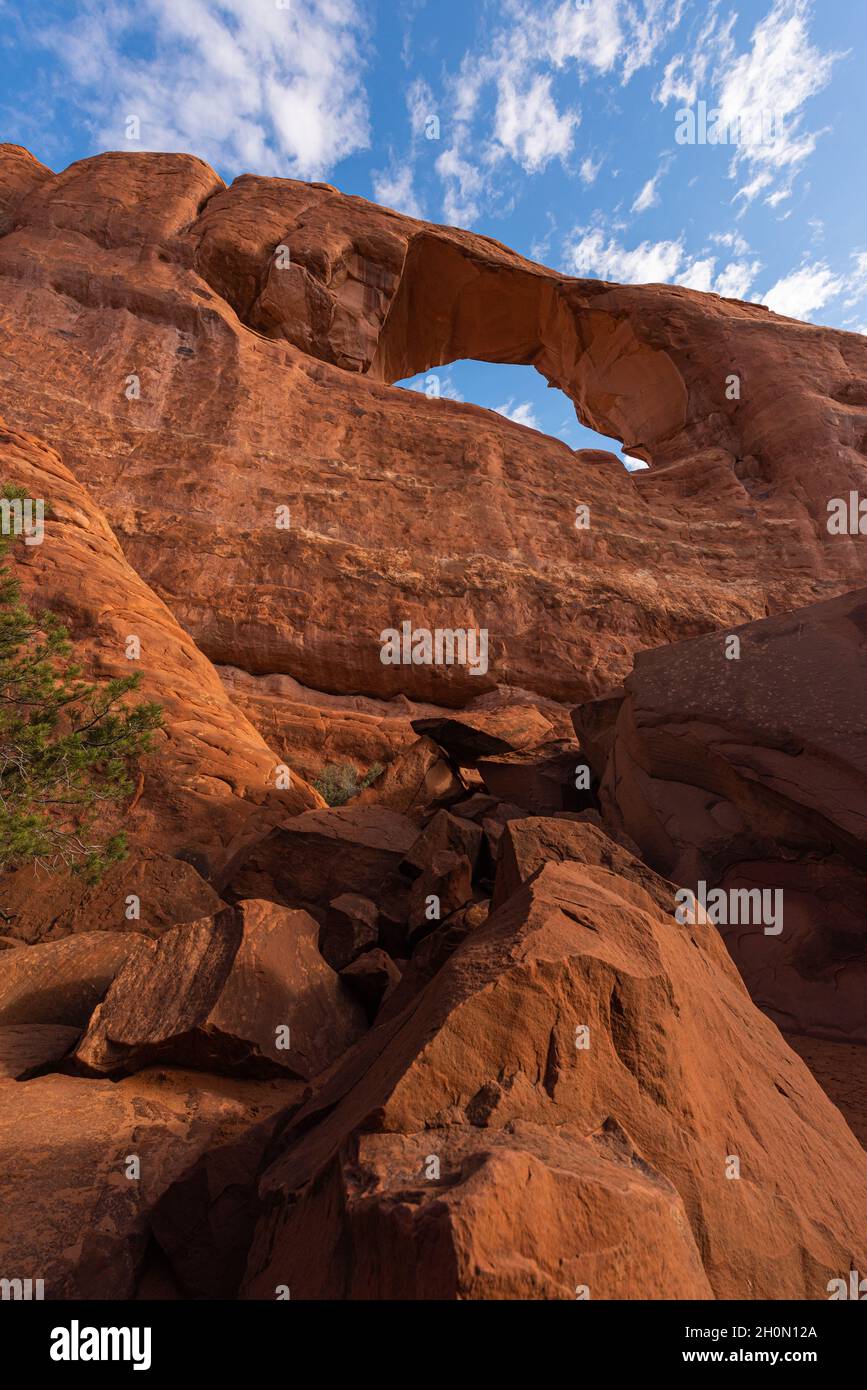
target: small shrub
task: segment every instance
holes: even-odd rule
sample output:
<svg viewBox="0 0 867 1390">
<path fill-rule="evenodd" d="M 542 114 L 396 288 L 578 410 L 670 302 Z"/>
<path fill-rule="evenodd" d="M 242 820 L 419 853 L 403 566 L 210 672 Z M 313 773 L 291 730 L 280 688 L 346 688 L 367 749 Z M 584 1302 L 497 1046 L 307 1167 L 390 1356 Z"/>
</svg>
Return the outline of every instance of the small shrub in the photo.
<svg viewBox="0 0 867 1390">
<path fill-rule="evenodd" d="M 316 789 L 323 797 L 329 806 L 335 807 L 344 805 L 355 796 L 367 788 L 385 770 L 381 763 L 374 763 L 365 775 L 359 779 L 359 773 L 351 763 L 344 764 L 330 764 L 326 766 L 320 778 L 315 780 L 313 784 Z"/>
<path fill-rule="evenodd" d="M 20 585 L 4 562 L 16 541 L 11 534 L 0 534 L 0 871 L 33 863 L 53 872 L 67 867 L 96 882 L 107 867 L 126 856 L 126 839 L 123 832 L 107 836 L 101 829 L 107 803 L 126 798 L 134 790 L 130 774 L 151 744 L 152 734 L 161 727 L 161 709 L 154 703 L 127 704 L 126 699 L 139 686 L 139 676 L 85 681 L 74 661 L 68 632 L 53 613 L 32 613 L 22 604 Z M 24 490 L 8 486 L 1 493 L 5 498 L 26 498 Z"/>
</svg>

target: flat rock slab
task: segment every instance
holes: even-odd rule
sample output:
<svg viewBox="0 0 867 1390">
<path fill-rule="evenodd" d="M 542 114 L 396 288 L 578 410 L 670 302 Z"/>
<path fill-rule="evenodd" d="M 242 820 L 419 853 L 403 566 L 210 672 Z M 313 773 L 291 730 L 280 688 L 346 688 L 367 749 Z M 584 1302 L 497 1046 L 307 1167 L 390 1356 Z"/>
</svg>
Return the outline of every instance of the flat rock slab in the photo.
<svg viewBox="0 0 867 1390">
<path fill-rule="evenodd" d="M 13 1024 L 0 1026 L 0 1078 L 21 1079 L 50 1064 L 58 1061 L 70 1052 L 81 1035 L 81 1028 L 50 1024 Z"/>
<path fill-rule="evenodd" d="M 287 1074 L 307 1078 L 329 1066 L 365 1029 L 365 1015 L 318 952 L 318 925 L 308 914 L 253 900 L 197 923 L 168 930 L 156 943 L 146 942 L 120 973 L 76 1052 L 77 1063 L 90 1074 L 118 1075 L 140 1069 L 156 1059 L 261 1077 Z"/>
<path fill-rule="evenodd" d="M 378 805 L 351 806 L 305 813 L 272 830 L 247 859 L 232 887 L 239 896 L 267 896 L 262 890 L 266 885 L 284 902 L 292 906 L 325 908 L 332 899 L 344 893 L 356 893 L 376 900 L 383 879 L 396 868 L 418 835 L 418 826 L 407 816 Z"/>
<path fill-rule="evenodd" d="M 86 1027 L 92 1011 L 105 994 L 121 967 L 140 946 L 144 938 L 135 933 L 90 932 L 75 935 L 62 940 L 4 952 L 0 974 L 0 1024 L 57 1024 Z"/>
</svg>

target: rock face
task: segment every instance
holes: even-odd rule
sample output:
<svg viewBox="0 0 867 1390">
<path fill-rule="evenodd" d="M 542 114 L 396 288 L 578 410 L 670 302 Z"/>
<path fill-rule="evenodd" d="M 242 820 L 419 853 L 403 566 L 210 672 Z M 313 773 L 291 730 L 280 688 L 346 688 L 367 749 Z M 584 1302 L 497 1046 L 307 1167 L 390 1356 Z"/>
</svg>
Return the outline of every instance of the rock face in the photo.
<svg viewBox="0 0 867 1390">
<path fill-rule="evenodd" d="M 483 237 L 414 220 L 326 187 L 245 175 L 227 189 L 210 167 L 187 155 L 109 153 L 81 161 L 55 176 L 22 150 L 5 145 L 0 173 L 0 326 L 4 341 L 0 375 L 6 417 L 54 446 L 106 515 L 128 560 L 212 661 L 256 675 L 287 674 L 318 691 L 413 698 L 456 707 L 501 683 L 572 701 L 606 692 L 628 671 L 633 651 L 829 597 L 866 581 L 867 561 L 856 538 L 829 535 L 827 501 L 864 485 L 867 347 L 863 337 L 778 318 L 761 307 L 668 286 L 621 286 L 562 277 Z M 582 420 L 654 465 L 633 477 L 471 405 L 395 390 L 389 383 L 461 358 L 531 364 L 572 399 Z M 380 634 L 407 621 L 415 628 L 489 631 L 489 669 L 473 676 L 466 665 L 382 665 Z M 575 529 L 579 504 L 589 506 L 590 528 Z M 732 372 L 739 377 L 739 398 L 726 389 Z"/>
<path fill-rule="evenodd" d="M 610 819 L 637 841 L 647 862 L 679 884 L 725 890 L 728 898 L 719 927 L 756 1001 L 784 1028 L 831 1039 L 867 1042 L 867 727 L 863 694 L 867 665 L 867 589 L 835 600 L 719 634 L 638 655 L 619 714 L 600 794 Z M 748 916 L 742 907 L 736 892 L 753 893 Z M 738 659 L 726 659 L 732 636 L 738 641 Z"/>
<path fill-rule="evenodd" d="M 88 677 L 142 674 L 141 695 L 162 705 L 165 722 L 127 804 L 105 808 L 105 828 L 127 830 L 131 853 L 97 884 L 24 866 L 0 876 L 0 1272 L 46 1281 L 46 1298 L 335 1299 L 824 1299 L 830 1281 L 867 1266 L 865 1115 L 867 553 L 858 535 L 829 525 L 829 504 L 867 487 L 866 339 L 776 317 L 760 307 L 668 286 L 621 286 L 562 277 L 481 236 L 417 221 L 322 185 L 244 176 L 229 186 L 193 156 L 108 153 L 54 174 L 18 146 L 0 147 L 0 478 L 50 505 L 40 540 L 11 551 L 27 603 L 59 614 Z M 652 466 L 631 476 L 604 450 L 578 451 L 478 407 L 397 389 L 392 383 L 461 358 L 531 364 L 572 399 L 579 417 Z M 773 913 L 753 920 L 727 911 L 732 903 Z"/>
<path fill-rule="evenodd" d="M 253 727 L 230 702 L 216 672 L 163 603 L 129 565 L 104 516 L 55 453 L 35 439 L 8 429 L 0 420 L 0 473 L 2 480 L 26 488 L 29 497 L 50 504 L 42 544 L 16 546 L 13 563 L 27 600 L 57 612 L 75 639 L 76 656 L 87 673 L 105 678 L 141 671 L 142 681 L 137 698 L 158 701 L 163 709 L 164 731 L 156 736 L 154 754 L 144 764 L 141 791 L 123 811 L 122 823 L 135 840 L 182 858 L 189 856 L 197 869 L 217 882 L 224 878 L 233 853 L 252 837 L 251 820 L 260 825 L 322 803 L 316 792 L 298 777 L 286 791 L 277 790 L 276 758 Z M 129 659 L 129 638 L 138 639 L 140 658 Z M 37 921 L 27 934 L 44 930 Z"/>
<path fill-rule="evenodd" d="M 290 1102 L 298 1083 L 236 1083 L 217 1077 L 155 1070 L 118 1082 L 48 1075 L 23 1083 L 0 1080 L 0 1263 L 10 1277 L 43 1279 L 45 1299 L 131 1299 L 150 1237 L 149 1213 L 208 1149 L 225 1145 Z"/>
<path fill-rule="evenodd" d="M 261 1189 L 269 1205 L 251 1249 L 246 1296 L 269 1298 L 277 1284 L 288 1284 L 294 1297 L 574 1298 L 577 1285 L 589 1286 L 591 1297 L 730 1297 L 748 1287 L 751 1298 L 820 1298 L 867 1232 L 867 1156 L 805 1068 L 753 1006 L 713 926 L 679 927 L 638 885 L 593 865 L 548 864 L 464 943 L 404 1013 L 374 1029 L 287 1130 Z M 829 1185 L 819 1175 L 827 1164 L 839 1179 Z M 779 1144 L 785 1165 L 768 1157 Z M 611 1246 L 631 1253 L 611 1260 Z"/>
</svg>

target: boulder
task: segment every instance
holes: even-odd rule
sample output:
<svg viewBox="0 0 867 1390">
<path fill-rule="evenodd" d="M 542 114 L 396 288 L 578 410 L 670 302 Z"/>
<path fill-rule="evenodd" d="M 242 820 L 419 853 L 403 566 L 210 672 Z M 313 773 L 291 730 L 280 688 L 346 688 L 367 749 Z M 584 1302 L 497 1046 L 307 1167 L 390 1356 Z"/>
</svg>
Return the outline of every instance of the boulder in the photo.
<svg viewBox="0 0 867 1390">
<path fill-rule="evenodd" d="M 193 921 L 219 910 L 223 904 L 218 894 L 188 861 L 136 846 L 126 860 L 109 866 L 100 881 L 94 885 L 81 876 L 67 871 L 49 874 L 31 865 L 0 875 L 0 892 L 4 909 L 10 916 L 8 931 L 27 944 L 56 940 L 74 933 L 102 931 L 130 931 L 155 936 L 172 925 Z"/>
<path fill-rule="evenodd" d="M 70 1052 L 81 1035 L 81 1028 L 62 1025 L 42 1024 L 14 1024 L 0 1025 L 0 1078 L 25 1079 L 58 1062 Z"/>
<path fill-rule="evenodd" d="M 416 941 L 445 919 L 469 902 L 473 895 L 472 868 L 468 857 L 450 850 L 437 850 L 432 855 L 428 866 L 414 882 L 410 895 L 407 922 L 409 943 Z"/>
<path fill-rule="evenodd" d="M 551 817 L 529 817 L 510 821 L 503 828 L 491 909 L 504 902 L 548 862 L 572 862 L 599 866 L 642 886 L 663 914 L 673 914 L 677 906 L 677 887 L 655 873 L 593 824 Z"/>
<path fill-rule="evenodd" d="M 157 1060 L 262 1078 L 287 1074 L 307 1079 L 328 1067 L 364 1030 L 364 1017 L 317 950 L 318 924 L 305 913 L 279 907 L 272 903 L 251 901 L 191 925 L 171 929 L 154 942 L 145 942 L 121 971 L 76 1052 L 77 1064 L 90 1075 L 120 1075 L 138 1070 Z"/>
<path fill-rule="evenodd" d="M 596 779 L 601 779 L 605 771 L 613 740 L 614 730 L 625 692 L 620 686 L 614 691 L 584 703 L 572 711 L 572 722 L 579 741 L 583 758 L 589 765 Z"/>
<path fill-rule="evenodd" d="M 589 788 L 580 790 L 576 788 L 576 773 L 588 764 L 576 742 L 561 741 L 530 751 L 480 759 L 477 766 L 486 788 L 494 798 L 522 806 L 532 815 L 543 816 L 569 810 L 579 810 L 594 803 L 595 795 Z"/>
<path fill-rule="evenodd" d="M 328 907 L 325 922 L 319 933 L 319 951 L 332 970 L 340 971 L 364 952 L 375 946 L 378 939 L 378 923 L 379 911 L 375 903 L 359 894 L 346 893 L 332 900 Z"/>
<path fill-rule="evenodd" d="M 134 933 L 86 932 L 58 941 L 4 952 L 0 972 L 0 1025 L 25 1024 L 52 1024 L 85 1029 L 93 1011 L 127 961 L 140 950 L 145 938 Z"/>
<path fill-rule="evenodd" d="M 826 1299 L 828 1281 L 867 1264 L 867 1156 L 799 1058 L 752 1003 L 714 927 L 678 925 L 639 885 L 592 864 L 549 863 L 464 941 L 402 1013 L 383 1021 L 353 1050 L 281 1134 L 260 1189 L 265 1206 L 250 1252 L 243 1296 L 269 1299 L 280 1281 L 298 1298 L 574 1298 L 579 1285 L 593 1298 L 730 1297 Z"/>
<path fill-rule="evenodd" d="M 418 835 L 418 828 L 409 818 L 385 807 L 352 805 L 302 814 L 273 829 L 246 859 L 232 886 L 236 896 L 245 896 L 248 888 L 268 885 L 279 901 L 324 912 L 329 901 L 345 893 L 355 893 L 376 900 L 379 888 L 388 873 L 396 869 Z"/>
<path fill-rule="evenodd" d="M 474 768 L 481 758 L 510 753 L 541 744 L 554 733 L 552 725 L 536 707 L 523 705 L 509 705 L 502 709 L 468 712 L 445 716 L 413 719 L 412 726 L 417 733 L 430 739 L 441 748 L 455 766 Z"/>
<path fill-rule="evenodd" d="M 269 1116 L 297 1104 L 304 1087 L 299 1082 L 240 1082 L 199 1074 L 155 1070 L 118 1081 L 51 1075 L 20 1083 L 0 1080 L 0 1265 L 6 1277 L 43 1279 L 45 1300 L 123 1300 L 132 1298 L 151 1240 L 150 1215 L 165 1194 L 208 1152 L 219 1150 Z M 244 1174 L 227 1164 L 221 1177 L 224 1188 L 241 1182 Z M 221 1190 L 215 1182 L 213 1195 L 219 1203 Z"/>
<path fill-rule="evenodd" d="M 422 832 L 413 843 L 399 867 L 402 874 L 412 880 L 418 878 L 431 864 L 433 857 L 437 852 L 447 850 L 466 857 L 474 872 L 482 846 L 483 832 L 472 820 L 455 816 L 444 810 L 440 810 L 431 818 Z"/>
<path fill-rule="evenodd" d="M 837 599 L 638 656 L 615 727 L 611 754 L 600 791 L 605 819 L 635 839 L 647 864 L 696 893 L 723 893 L 711 911 L 756 1002 L 787 1030 L 843 1041 L 867 1042 L 867 849 L 867 733 L 861 693 L 867 656 L 867 589 Z"/>
</svg>

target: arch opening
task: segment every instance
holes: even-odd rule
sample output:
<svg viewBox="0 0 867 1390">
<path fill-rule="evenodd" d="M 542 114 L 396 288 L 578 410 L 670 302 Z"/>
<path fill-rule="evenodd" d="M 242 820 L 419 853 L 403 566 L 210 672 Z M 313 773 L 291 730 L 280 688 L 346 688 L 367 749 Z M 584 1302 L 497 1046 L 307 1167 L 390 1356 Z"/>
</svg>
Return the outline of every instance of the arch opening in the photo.
<svg viewBox="0 0 867 1390">
<path fill-rule="evenodd" d="M 477 359 L 460 359 L 393 383 L 400 388 L 416 391 L 427 396 L 478 405 L 530 429 L 560 440 L 574 451 L 589 450 L 613 454 L 612 465 L 616 462 L 629 471 L 646 468 L 647 464 L 624 453 L 620 440 L 603 434 L 581 423 L 571 398 L 551 383 L 533 366 L 513 363 L 493 363 Z"/>
<path fill-rule="evenodd" d="M 469 362 L 534 367 L 543 379 L 570 399 L 579 425 L 618 443 L 624 455 L 650 466 L 655 447 L 678 437 L 687 421 L 686 385 L 664 348 L 642 340 L 630 319 L 607 302 L 607 288 L 594 281 L 589 293 L 582 281 L 564 281 L 515 258 L 513 264 L 491 263 L 475 250 L 427 234 L 417 237 L 409 247 L 396 291 L 382 325 L 369 374 L 379 381 L 405 383 L 448 364 Z"/>
</svg>

